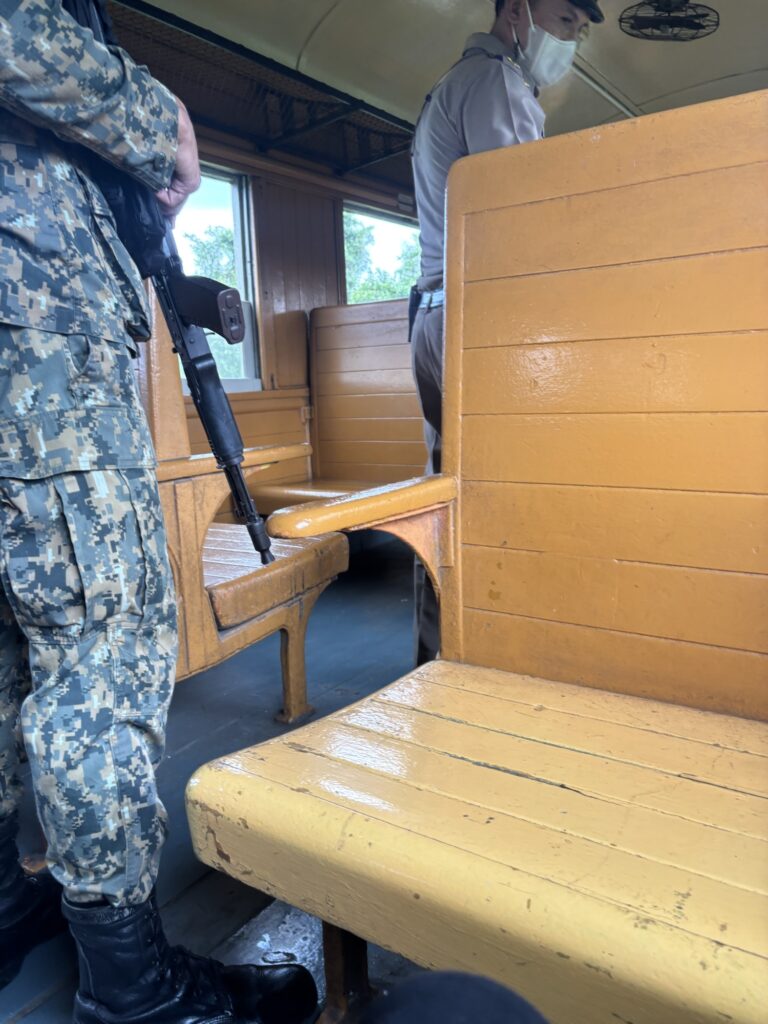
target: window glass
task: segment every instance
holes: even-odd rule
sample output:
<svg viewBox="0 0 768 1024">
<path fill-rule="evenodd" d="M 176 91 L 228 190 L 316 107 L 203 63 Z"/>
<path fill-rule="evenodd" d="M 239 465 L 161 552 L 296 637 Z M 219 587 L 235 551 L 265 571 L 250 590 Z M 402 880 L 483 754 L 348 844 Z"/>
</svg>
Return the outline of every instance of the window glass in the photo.
<svg viewBox="0 0 768 1024">
<path fill-rule="evenodd" d="M 347 302 L 353 304 L 406 297 L 419 276 L 419 247 L 417 226 L 411 222 L 385 217 L 360 208 L 344 207 L 344 232 L 347 296 Z"/>
<path fill-rule="evenodd" d="M 250 300 L 252 292 L 252 270 L 248 256 L 250 248 L 247 232 L 248 218 L 246 214 L 247 191 L 245 178 L 205 169 L 200 189 L 190 197 L 177 218 L 174 234 L 185 273 L 207 276 L 239 289 L 242 300 Z M 206 331 L 222 379 L 239 380 L 258 377 L 258 356 L 252 336 L 242 344 L 230 345 L 218 335 Z"/>
</svg>

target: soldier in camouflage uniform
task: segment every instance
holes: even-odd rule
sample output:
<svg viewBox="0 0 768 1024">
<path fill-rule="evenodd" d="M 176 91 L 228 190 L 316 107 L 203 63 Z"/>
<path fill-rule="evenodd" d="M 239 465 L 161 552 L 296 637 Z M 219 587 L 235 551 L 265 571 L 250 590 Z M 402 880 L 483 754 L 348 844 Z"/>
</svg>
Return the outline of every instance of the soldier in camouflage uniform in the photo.
<svg viewBox="0 0 768 1024">
<path fill-rule="evenodd" d="M 167 946 L 152 896 L 166 824 L 153 773 L 161 757 L 176 656 L 175 606 L 150 440 L 131 365 L 138 341 L 149 336 L 148 308 L 136 270 L 116 234 L 110 212 L 88 169 L 89 149 L 152 188 L 170 217 L 200 181 L 194 133 L 183 105 L 121 50 L 101 44 L 54 0 L 0 0 L 0 622 L 0 987 L 12 980 L 28 950 L 60 928 L 59 883 L 64 888 L 63 912 L 78 947 L 81 980 L 73 1018 L 78 1022 L 299 1023 L 315 1006 L 314 984 L 303 967 L 225 967 Z M 39 817 L 46 836 L 51 876 L 29 879 L 19 870 L 16 843 L 19 720 L 30 767 Z"/>
</svg>

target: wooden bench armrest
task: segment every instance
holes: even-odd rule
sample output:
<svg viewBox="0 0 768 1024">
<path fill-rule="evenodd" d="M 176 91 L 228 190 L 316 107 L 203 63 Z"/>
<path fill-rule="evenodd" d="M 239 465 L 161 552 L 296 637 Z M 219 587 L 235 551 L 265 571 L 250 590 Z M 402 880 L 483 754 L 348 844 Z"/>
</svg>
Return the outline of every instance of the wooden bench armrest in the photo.
<svg viewBox="0 0 768 1024">
<path fill-rule="evenodd" d="M 209 475 L 219 471 L 213 455 L 204 454 L 195 456 L 159 461 L 157 469 L 158 480 L 162 482 Z M 244 471 L 298 458 L 304 458 L 312 454 L 311 446 L 305 442 L 289 445 L 254 447 L 245 450 L 242 466 Z"/>
<path fill-rule="evenodd" d="M 272 536 L 284 538 L 301 538 L 321 535 L 332 532 L 372 528 L 414 515 L 418 515 L 449 504 L 456 498 L 457 483 L 454 477 L 443 475 L 421 477 L 385 485 L 323 501 L 310 502 L 277 511 L 269 518 L 268 527 Z"/>
</svg>

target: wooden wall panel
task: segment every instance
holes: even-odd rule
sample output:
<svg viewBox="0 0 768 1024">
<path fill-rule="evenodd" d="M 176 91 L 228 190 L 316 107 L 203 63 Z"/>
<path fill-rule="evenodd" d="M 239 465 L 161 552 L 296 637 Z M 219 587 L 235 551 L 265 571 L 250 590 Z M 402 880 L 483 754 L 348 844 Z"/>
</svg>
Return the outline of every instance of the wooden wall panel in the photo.
<svg viewBox="0 0 768 1024">
<path fill-rule="evenodd" d="M 330 374 L 335 375 L 381 371 L 404 370 L 410 372 L 410 350 L 402 344 L 401 331 L 398 344 L 377 345 L 365 344 L 361 347 L 319 350 L 316 354 L 315 358 L 317 375 L 322 378 Z"/>
<path fill-rule="evenodd" d="M 308 367 L 308 316 L 305 310 L 300 310 L 281 314 L 274 314 L 275 367 L 274 374 L 277 389 L 296 388 L 307 388 L 309 384 Z"/>
<path fill-rule="evenodd" d="M 714 104 L 472 158 L 453 170 L 449 191 L 447 391 L 458 399 L 446 407 L 446 466 L 462 475 L 459 566 L 444 595 L 449 619 L 459 611 L 457 635 L 444 642 L 444 655 L 498 668 L 754 717 L 768 717 L 768 190 L 765 186 L 768 145 L 768 95 L 734 100 L 734 110 L 756 129 L 751 136 L 732 120 L 716 154 L 705 142 L 712 117 L 726 127 L 725 106 Z"/>
<path fill-rule="evenodd" d="M 316 376 L 317 388 L 314 394 L 318 397 L 333 397 L 339 395 L 362 395 L 401 394 L 413 386 L 413 376 L 409 368 L 386 370 L 372 368 L 367 370 L 351 371 L 344 371 L 333 373 L 321 373 Z"/>
<path fill-rule="evenodd" d="M 645 415 L 629 413 L 625 414 L 570 414 L 559 416 L 466 416 L 463 427 L 465 440 L 462 472 L 467 479 L 655 488 L 760 493 L 768 492 L 768 413 L 706 413 Z"/>
<path fill-rule="evenodd" d="M 542 274 L 468 283 L 463 301 L 467 348 L 577 341 L 741 332 L 764 330 L 768 317 L 768 290 L 763 287 L 768 275 L 768 253 L 764 250 L 751 250 L 602 268 L 588 268 L 555 275 Z"/>
<path fill-rule="evenodd" d="M 190 439 L 184 410 L 185 406 L 179 371 L 178 357 L 174 353 L 172 341 L 164 318 L 151 285 L 147 281 L 146 288 L 152 315 L 152 335 L 145 344 L 139 346 L 135 366 L 140 393 L 158 460 L 188 457 L 191 452 Z"/>
<path fill-rule="evenodd" d="M 662 116 L 633 119 L 537 142 L 536 146 L 516 147 L 512 166 L 500 168 L 498 153 L 493 151 L 473 157 L 471 168 L 455 165 L 449 192 L 458 202 L 451 208 L 461 215 L 521 205 L 583 193 L 589 193 L 673 177 L 692 177 L 707 171 L 766 161 L 766 126 L 768 119 L 764 100 L 746 94 L 731 99 L 669 111 Z"/>
<path fill-rule="evenodd" d="M 330 194 L 297 184 L 266 179 L 256 179 L 254 186 L 255 230 L 260 298 L 259 306 L 264 387 L 269 389 L 279 386 L 280 359 L 277 350 L 285 331 L 285 314 L 301 311 L 308 314 L 313 308 L 338 304 L 343 298 L 343 259 L 337 229 L 339 200 Z"/>
<path fill-rule="evenodd" d="M 398 464 L 388 465 L 380 463 L 340 463 L 329 461 L 323 461 L 323 468 L 324 478 L 343 481 L 347 480 L 364 481 L 372 486 L 384 483 L 392 483 L 408 479 L 413 476 L 423 474 L 423 467 L 417 471 L 412 464 Z"/>
<path fill-rule="evenodd" d="M 677 566 L 701 567 L 747 573 L 768 573 L 768 495 L 755 495 L 632 488 L 469 482 L 463 488 L 465 544 L 530 551 L 550 551 L 560 554 Z"/>
<path fill-rule="evenodd" d="M 745 650 L 768 655 L 768 576 L 625 561 L 616 559 L 564 555 L 548 551 L 537 552 L 477 547 L 472 550 L 473 572 L 466 577 L 465 604 L 472 609 L 523 615 L 554 621 Z"/>
<path fill-rule="evenodd" d="M 314 403 L 313 433 L 315 477 L 390 482 L 421 474 L 426 461 L 421 413 L 413 379 L 407 335 L 407 302 L 398 301 L 315 310 L 311 323 L 311 378 Z"/>
<path fill-rule="evenodd" d="M 758 163 L 659 180 L 617 189 L 567 196 L 544 203 L 497 209 L 468 216 L 466 227 L 466 281 L 486 280 L 532 274 L 647 261 L 758 247 L 768 231 L 768 213 L 761 202 L 768 173 L 768 163 Z M 714 235 L 711 228 L 712 197 L 717 195 L 719 231 Z M 509 245 L 509 238 L 515 238 L 519 244 Z M 622 210 L 621 218 L 616 217 L 617 208 Z"/>
<path fill-rule="evenodd" d="M 766 718 L 765 698 L 768 657 L 744 651 L 582 626 L 531 617 L 482 612 L 466 609 L 464 623 L 466 639 L 465 656 L 468 662 L 507 670 L 512 663 L 518 672 L 538 677 L 619 692 L 753 718 Z"/>
<path fill-rule="evenodd" d="M 229 398 L 242 435 L 245 447 L 302 443 L 308 440 L 307 413 L 309 398 L 308 389 L 237 393 L 230 394 Z M 306 479 L 308 471 L 308 459 L 298 459 L 275 465 L 258 472 L 251 478 L 254 484 L 296 481 Z M 208 443 L 191 398 L 186 398 L 187 422 L 193 455 L 209 451 Z"/>
<path fill-rule="evenodd" d="M 371 441 L 361 439 L 361 435 L 351 442 L 330 441 L 322 443 L 322 456 L 324 461 L 345 464 L 415 465 L 421 450 L 421 442 L 395 442 L 383 438 Z M 377 421 L 360 421 L 365 424 L 371 424 L 377 428 Z"/>
<path fill-rule="evenodd" d="M 332 404 L 335 419 L 339 421 L 372 418 L 392 420 L 403 416 L 407 420 L 416 419 L 421 423 L 422 415 L 418 397 L 415 391 L 407 394 L 357 395 L 334 396 Z"/>
<path fill-rule="evenodd" d="M 314 345 L 318 353 L 346 349 L 358 349 L 361 338 L 361 328 L 371 327 L 377 347 L 390 346 L 402 347 L 404 342 L 403 327 L 404 318 L 400 309 L 393 309 L 393 303 L 378 303 L 346 307 L 342 323 L 329 320 L 330 310 L 318 310 L 315 319 L 317 330 Z M 380 306 L 386 307 L 385 311 L 393 319 L 382 319 Z M 369 320 L 361 317 L 360 310 L 369 310 Z M 403 303 L 397 303 L 398 308 Z"/>
<path fill-rule="evenodd" d="M 413 442 L 414 428 L 412 420 L 408 418 L 403 419 L 389 418 L 384 419 L 363 417 L 352 419 L 338 417 L 329 421 L 323 421 L 318 425 L 321 444 L 326 449 L 328 442 L 341 442 L 358 443 L 361 437 L 373 437 L 386 442 L 402 442 L 420 445 L 421 441 Z"/>
<path fill-rule="evenodd" d="M 768 411 L 768 332 L 589 341 L 576 345 L 569 343 L 526 345 L 466 351 L 464 358 L 464 408 L 466 413 L 671 412 L 691 412 Z M 730 372 L 723 374 L 724 364 Z"/>
</svg>

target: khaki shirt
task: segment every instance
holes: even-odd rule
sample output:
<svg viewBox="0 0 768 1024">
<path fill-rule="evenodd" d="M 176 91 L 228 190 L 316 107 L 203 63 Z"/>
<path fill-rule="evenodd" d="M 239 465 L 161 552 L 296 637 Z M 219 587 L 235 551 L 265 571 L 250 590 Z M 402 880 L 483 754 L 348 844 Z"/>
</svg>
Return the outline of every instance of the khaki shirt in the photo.
<svg viewBox="0 0 768 1024">
<path fill-rule="evenodd" d="M 416 128 L 413 149 L 413 164 L 422 256 L 420 286 L 424 291 L 441 287 L 443 279 L 445 224 L 445 194 L 448 175 L 452 163 L 465 156 L 543 138 L 544 112 L 536 98 L 533 82 L 511 52 L 493 34 L 477 33 L 468 39 L 462 59 L 441 78 L 427 98 Z"/>
</svg>

